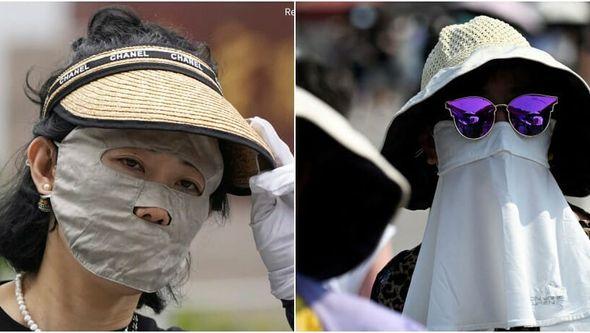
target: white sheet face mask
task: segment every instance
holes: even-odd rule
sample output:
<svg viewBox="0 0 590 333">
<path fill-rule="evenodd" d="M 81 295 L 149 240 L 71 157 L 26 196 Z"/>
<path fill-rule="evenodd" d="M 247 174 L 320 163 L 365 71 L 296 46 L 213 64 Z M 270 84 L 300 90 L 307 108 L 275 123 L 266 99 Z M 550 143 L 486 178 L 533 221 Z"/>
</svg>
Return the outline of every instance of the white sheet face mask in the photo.
<svg viewBox="0 0 590 333">
<path fill-rule="evenodd" d="M 578 329 L 589 329 L 588 320 L 580 319 L 590 316 L 590 242 L 551 174 L 548 165 L 547 154 L 551 138 L 552 126 L 540 135 L 530 138 L 520 136 L 505 122 L 497 122 L 488 137 L 473 141 L 461 137 L 450 120 L 435 125 L 434 136 L 439 163 L 439 178 L 420 252 L 407 297 L 403 314 L 422 323 L 430 330 L 488 330 L 520 326 L 538 326 L 549 328 L 553 325 L 569 321 Z"/>
<path fill-rule="evenodd" d="M 223 162 L 217 140 L 208 137 L 174 132 L 120 129 L 76 128 L 59 144 L 55 181 L 51 198 L 52 208 L 62 233 L 76 259 L 89 271 L 101 277 L 144 292 L 153 292 L 176 282 L 185 274 L 189 245 L 209 215 L 209 197 L 219 186 L 223 172 Z M 198 196 L 170 188 L 162 184 L 141 179 L 116 171 L 105 165 L 101 158 L 109 149 L 130 147 L 147 149 L 174 154 L 197 167 L 205 179 L 204 193 Z M 157 207 L 166 210 L 171 218 L 169 225 L 161 225 L 144 220 L 134 214 L 134 207 Z"/>
</svg>

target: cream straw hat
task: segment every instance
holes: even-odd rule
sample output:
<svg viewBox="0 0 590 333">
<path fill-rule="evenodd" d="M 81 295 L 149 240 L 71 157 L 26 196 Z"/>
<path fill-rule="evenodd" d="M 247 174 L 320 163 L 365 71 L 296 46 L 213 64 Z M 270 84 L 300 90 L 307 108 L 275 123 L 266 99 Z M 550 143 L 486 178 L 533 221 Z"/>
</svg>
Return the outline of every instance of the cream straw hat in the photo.
<svg viewBox="0 0 590 333">
<path fill-rule="evenodd" d="M 274 167 L 275 162 L 268 146 L 224 96 L 214 71 L 203 61 L 190 53 L 172 48 L 149 45 L 142 45 L 115 49 L 91 56 L 66 69 L 51 85 L 42 110 L 42 118 L 53 112 L 76 125 L 92 127 L 172 130 L 210 136 L 220 139 L 220 146 L 224 155 L 225 179 L 229 192 L 238 195 L 249 195 L 249 178 L 262 170 Z"/>
<path fill-rule="evenodd" d="M 307 91 L 299 87 L 296 87 L 296 119 L 304 119 L 313 124 L 333 139 L 335 143 L 343 147 L 350 153 L 368 161 L 385 176 L 386 179 L 400 188 L 400 208 L 407 204 L 410 191 L 410 187 L 406 179 L 393 167 L 383 157 L 374 147 L 367 138 L 353 128 L 345 118 L 325 103 Z"/>
<path fill-rule="evenodd" d="M 366 138 L 352 127 L 345 118 L 325 103 L 302 88 L 297 87 L 295 93 L 295 108 L 297 128 L 297 196 L 297 234 L 297 272 L 319 280 L 323 280 L 340 275 L 357 266 L 373 253 L 386 227 L 393 219 L 393 215 L 409 201 L 410 187 L 407 181 L 379 152 Z M 355 242 L 341 242 L 353 238 Z"/>
<path fill-rule="evenodd" d="M 383 155 L 408 178 L 412 187 L 412 196 L 408 209 L 425 209 L 430 207 L 437 181 L 436 166 L 428 165 L 420 144 L 419 136 L 428 122 L 435 122 L 448 115 L 441 104 L 432 105 L 428 104 L 443 97 L 449 84 L 453 83 L 457 87 L 469 88 L 471 75 L 500 62 L 511 61 L 517 65 L 525 62 L 538 69 L 532 75 L 538 79 L 539 84 L 558 85 L 560 90 L 560 106 L 553 115 L 557 122 L 552 139 L 552 152 L 553 158 L 550 162 L 551 170 L 565 195 L 576 196 L 584 196 L 590 194 L 590 155 L 587 148 L 590 143 L 590 91 L 588 85 L 580 76 L 545 52 L 531 46 L 519 32 L 505 22 L 485 16 L 478 16 L 466 23 L 447 26 L 441 30 L 438 41 L 426 60 L 422 75 L 421 90 L 406 103 L 394 116 L 387 133 L 382 151 Z"/>
</svg>

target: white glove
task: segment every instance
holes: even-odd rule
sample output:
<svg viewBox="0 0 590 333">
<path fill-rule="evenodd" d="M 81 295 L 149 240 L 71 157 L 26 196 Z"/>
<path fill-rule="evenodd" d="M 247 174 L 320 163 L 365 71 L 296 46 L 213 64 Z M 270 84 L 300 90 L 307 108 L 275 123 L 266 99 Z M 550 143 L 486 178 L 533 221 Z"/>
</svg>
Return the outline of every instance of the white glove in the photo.
<svg viewBox="0 0 590 333">
<path fill-rule="evenodd" d="M 276 298 L 283 300 L 294 300 L 294 183 L 295 179 L 294 158 L 287 145 L 280 138 L 270 123 L 259 117 L 250 118 L 250 124 L 257 133 L 263 138 L 270 148 L 279 166 L 273 170 L 264 172 L 250 178 L 250 187 L 252 194 L 251 226 L 256 246 L 267 269 L 272 293 Z"/>
</svg>

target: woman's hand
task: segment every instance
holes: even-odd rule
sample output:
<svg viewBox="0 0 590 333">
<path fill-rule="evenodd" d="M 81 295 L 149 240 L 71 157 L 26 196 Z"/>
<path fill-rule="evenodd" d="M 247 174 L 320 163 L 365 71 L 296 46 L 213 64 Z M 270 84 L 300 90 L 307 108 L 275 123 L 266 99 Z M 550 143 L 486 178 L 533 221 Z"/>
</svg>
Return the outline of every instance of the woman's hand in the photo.
<svg viewBox="0 0 590 333">
<path fill-rule="evenodd" d="M 250 124 L 266 142 L 272 151 L 278 166 L 273 170 L 264 172 L 250 178 L 250 186 L 252 193 L 251 227 L 253 232 L 255 243 L 269 274 L 271 293 L 277 298 L 283 300 L 294 300 L 294 216 L 293 212 L 294 186 L 295 175 L 294 170 L 294 158 L 287 144 L 282 141 L 270 123 L 259 117 L 250 118 Z"/>
</svg>

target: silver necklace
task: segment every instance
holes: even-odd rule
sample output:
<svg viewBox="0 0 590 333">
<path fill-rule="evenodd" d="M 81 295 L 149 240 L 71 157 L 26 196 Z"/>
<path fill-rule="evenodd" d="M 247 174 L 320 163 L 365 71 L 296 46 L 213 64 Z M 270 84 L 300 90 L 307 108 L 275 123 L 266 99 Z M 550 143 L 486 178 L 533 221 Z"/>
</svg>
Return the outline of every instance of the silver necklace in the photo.
<svg viewBox="0 0 590 333">
<path fill-rule="evenodd" d="M 15 280 L 15 294 L 17 303 L 20 311 L 23 316 L 24 320 L 28 326 L 31 331 L 40 332 L 42 331 L 38 326 L 36 322 L 33 320 L 28 311 L 24 299 L 24 295 L 22 291 L 22 273 L 17 273 Z M 138 317 L 134 312 L 131 323 L 126 327 L 124 331 L 137 331 L 138 325 Z"/>
</svg>

